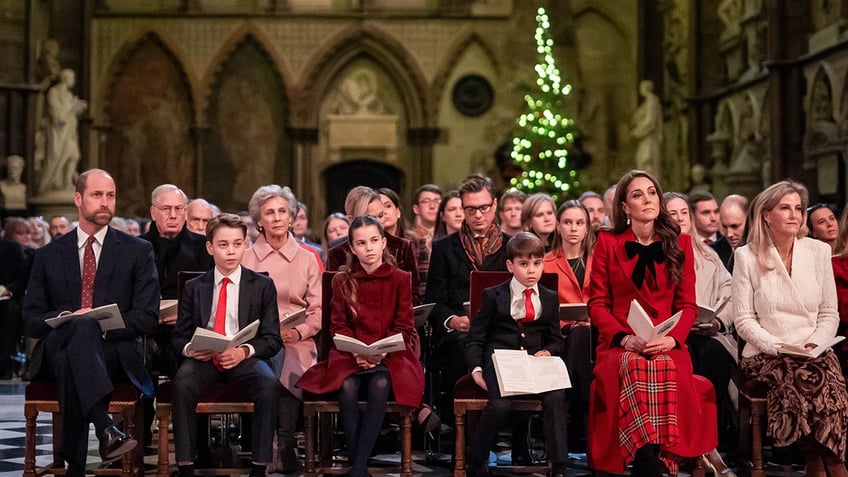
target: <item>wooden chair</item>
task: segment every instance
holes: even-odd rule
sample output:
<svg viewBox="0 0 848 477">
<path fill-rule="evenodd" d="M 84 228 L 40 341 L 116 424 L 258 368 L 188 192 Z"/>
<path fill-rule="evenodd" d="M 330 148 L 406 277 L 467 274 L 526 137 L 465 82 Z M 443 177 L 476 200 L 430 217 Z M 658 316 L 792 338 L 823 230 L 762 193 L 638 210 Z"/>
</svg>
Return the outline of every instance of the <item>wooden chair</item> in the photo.
<svg viewBox="0 0 848 477">
<path fill-rule="evenodd" d="M 763 455 L 763 421 L 766 415 L 767 405 L 767 384 L 748 378 L 739 370 L 731 375 L 739 391 L 739 430 L 738 451 L 740 466 L 744 462 L 750 465 L 750 477 L 765 477 Z M 741 362 L 741 354 L 745 344 L 744 340 L 737 338 L 739 358 Z"/>
<path fill-rule="evenodd" d="M 59 455 L 62 444 L 62 430 L 57 392 L 54 382 L 43 380 L 36 380 L 27 384 L 25 391 L 24 413 L 25 419 L 25 436 L 24 477 L 32 477 L 46 475 L 63 475 L 65 471 L 64 461 Z M 136 438 L 136 428 L 142 415 L 140 392 L 132 383 L 114 383 L 114 388 L 108 409 L 109 413 L 122 415 L 127 435 Z M 53 464 L 36 469 L 36 449 L 37 433 L 36 420 L 40 412 L 48 412 L 52 414 L 53 440 Z M 142 476 L 144 472 L 143 461 L 143 447 L 139 444 L 135 450 L 124 455 L 121 460 L 121 468 L 108 468 L 88 469 L 87 473 L 95 475 L 119 475 L 123 477 Z"/>
<path fill-rule="evenodd" d="M 454 385 L 454 405 L 456 438 L 455 443 L 455 458 L 454 477 L 465 477 L 466 473 L 465 467 L 466 427 L 467 416 L 469 412 L 482 412 L 488 404 L 487 393 L 475 383 L 470 375 L 465 375 Z M 469 316 L 472 320 L 481 306 L 482 293 L 485 288 L 495 286 L 509 280 L 513 275 L 508 272 L 474 271 L 471 275 L 469 299 Z M 521 398 L 513 398 L 511 408 L 515 411 L 542 412 L 542 402 L 537 396 L 529 395 Z M 549 464 L 541 466 L 510 466 L 510 470 L 518 473 L 549 472 Z M 540 280 L 541 285 L 552 290 L 557 290 L 558 275 L 551 273 L 544 273 Z"/>
<path fill-rule="evenodd" d="M 235 386 L 221 383 L 217 383 L 198 400 L 196 410 L 197 414 L 217 414 L 254 413 L 254 403 Z M 171 469 L 169 451 L 170 435 L 168 430 L 171 420 L 171 409 L 172 387 L 170 380 L 160 384 L 157 391 L 156 416 L 158 420 L 159 431 L 157 477 L 168 477 Z M 239 475 L 246 469 L 232 468 L 216 468 L 214 469 L 195 469 L 199 473 L 205 475 Z"/>
<path fill-rule="evenodd" d="M 332 459 L 331 451 L 332 437 L 332 427 L 327 417 L 339 412 L 338 403 L 334 395 L 312 395 L 304 393 L 305 468 L 305 475 L 309 477 L 319 474 L 340 474 L 346 472 L 346 468 L 339 465 Z M 387 414 L 398 414 L 400 418 L 401 444 L 401 463 L 399 472 L 402 477 L 412 477 L 412 415 L 415 410 L 390 401 L 386 410 Z M 332 280 L 336 272 L 324 272 L 322 279 L 322 328 L 317 337 L 318 351 L 318 361 L 326 359 L 332 344 L 332 337 L 330 333 L 332 292 Z M 318 433 L 319 454 L 316 458 L 316 418 L 318 418 L 320 427 Z"/>
</svg>

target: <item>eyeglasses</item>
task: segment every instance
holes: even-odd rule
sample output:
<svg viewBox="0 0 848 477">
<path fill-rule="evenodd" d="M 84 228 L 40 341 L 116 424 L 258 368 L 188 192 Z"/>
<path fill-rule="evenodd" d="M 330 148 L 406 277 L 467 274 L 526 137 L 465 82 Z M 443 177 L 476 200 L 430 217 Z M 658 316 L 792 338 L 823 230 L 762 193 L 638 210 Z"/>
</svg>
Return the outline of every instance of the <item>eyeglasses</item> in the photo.
<svg viewBox="0 0 848 477">
<path fill-rule="evenodd" d="M 493 200 L 491 203 L 483 205 L 476 207 L 463 207 L 464 213 L 469 216 L 475 216 L 478 211 L 483 214 L 489 213 L 493 206 L 494 202 Z"/>
<path fill-rule="evenodd" d="M 168 215 L 170 215 L 172 212 L 178 215 L 183 213 L 187 210 L 185 206 L 163 206 L 165 207 L 154 206 L 158 209 Z"/>
<path fill-rule="evenodd" d="M 417 204 L 424 205 L 438 205 L 441 203 L 441 199 L 427 198 L 425 199 L 420 199 Z"/>
</svg>

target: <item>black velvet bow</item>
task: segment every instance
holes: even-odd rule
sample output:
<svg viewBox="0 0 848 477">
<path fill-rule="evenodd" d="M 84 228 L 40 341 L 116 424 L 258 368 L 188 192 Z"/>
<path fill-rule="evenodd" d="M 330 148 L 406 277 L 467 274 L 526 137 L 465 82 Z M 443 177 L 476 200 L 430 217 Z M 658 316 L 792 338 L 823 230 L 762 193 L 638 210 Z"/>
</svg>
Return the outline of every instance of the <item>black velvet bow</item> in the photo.
<svg viewBox="0 0 848 477">
<path fill-rule="evenodd" d="M 646 276 L 646 269 L 649 270 L 656 280 L 656 272 L 654 263 L 662 263 L 665 257 L 661 241 L 656 241 L 646 246 L 634 241 L 626 241 L 625 248 L 628 258 L 631 259 L 638 254 L 639 258 L 632 273 L 631 278 L 637 289 L 641 289 Z"/>
</svg>

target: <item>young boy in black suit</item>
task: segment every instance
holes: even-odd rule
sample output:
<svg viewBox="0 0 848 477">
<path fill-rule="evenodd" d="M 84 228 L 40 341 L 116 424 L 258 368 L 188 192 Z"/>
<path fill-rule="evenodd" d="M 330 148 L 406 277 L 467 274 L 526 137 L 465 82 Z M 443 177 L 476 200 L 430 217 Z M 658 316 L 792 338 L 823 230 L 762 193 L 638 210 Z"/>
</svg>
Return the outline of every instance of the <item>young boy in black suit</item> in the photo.
<svg viewBox="0 0 848 477">
<path fill-rule="evenodd" d="M 563 344 L 558 315 L 559 306 L 557 292 L 538 285 L 543 271 L 544 244 L 539 238 L 529 232 L 523 232 L 510 239 L 506 246 L 507 268 L 513 275 L 512 279 L 500 285 L 485 289 L 482 298 L 482 305 L 472 322 L 467 341 L 467 357 L 474 381 L 487 392 L 488 401 L 471 439 L 468 455 L 468 470 L 471 477 L 488 475 L 487 458 L 501 428 L 509 419 L 511 411 L 511 399 L 501 396 L 491 356 L 495 349 L 521 349 L 534 356 L 559 356 Z M 567 419 L 569 402 L 564 389 L 542 393 L 544 432 L 553 476 L 565 475 L 567 459 Z"/>
<path fill-rule="evenodd" d="M 216 382 L 221 381 L 235 384 L 249 395 L 255 404 L 252 435 L 253 447 L 251 477 L 264 477 L 267 464 L 272 461 L 272 445 L 277 419 L 277 406 L 283 387 L 267 361 L 281 349 L 276 289 L 271 279 L 240 266 L 246 245 L 246 227 L 239 217 L 233 214 L 222 214 L 210 220 L 207 226 L 207 251 L 214 258 L 215 268 L 201 276 L 187 282 L 179 304 L 178 318 L 173 335 L 173 343 L 176 353 L 184 358 L 174 378 L 173 416 L 176 458 L 180 476 L 195 476 L 193 463 L 196 447 L 196 407 L 198 398 Z M 189 344 L 196 328 L 202 327 L 231 337 L 256 320 L 260 321 L 256 336 L 238 347 L 231 347 L 220 353 L 206 349 L 193 349 Z"/>
</svg>

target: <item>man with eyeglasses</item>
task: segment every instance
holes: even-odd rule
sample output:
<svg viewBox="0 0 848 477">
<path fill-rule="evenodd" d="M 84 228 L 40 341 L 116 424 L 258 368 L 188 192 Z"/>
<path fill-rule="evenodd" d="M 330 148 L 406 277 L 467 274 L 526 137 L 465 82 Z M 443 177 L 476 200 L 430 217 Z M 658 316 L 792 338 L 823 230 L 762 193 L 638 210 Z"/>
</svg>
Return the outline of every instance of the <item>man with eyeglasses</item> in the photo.
<svg viewBox="0 0 848 477">
<path fill-rule="evenodd" d="M 417 245 L 417 261 L 421 287 L 421 297 L 424 293 L 429 269 L 429 264 L 435 227 L 438 216 L 438 211 L 442 195 L 441 190 L 436 184 L 423 184 L 414 193 L 414 202 L 412 209 L 415 216 L 414 226 L 411 230 L 407 230 L 406 237 Z"/>
<path fill-rule="evenodd" d="M 150 242 L 153 246 L 160 287 L 161 299 L 178 299 L 178 274 L 182 271 L 209 271 L 214 265 L 212 258 L 206 251 L 206 237 L 192 232 L 187 227 L 186 214 L 187 196 L 180 188 L 172 184 L 163 184 L 156 187 L 151 194 L 150 214 L 152 221 L 148 232 L 139 237 Z M 159 324 L 154 333 L 150 334 L 146 349 L 149 368 L 162 375 L 173 376 L 177 367 L 176 359 L 171 352 L 171 334 L 178 314 L 174 311 L 159 316 Z M 153 418 L 153 399 L 146 402 L 145 417 L 145 445 L 149 445 L 150 429 Z"/>
<path fill-rule="evenodd" d="M 474 174 L 464 180 L 459 190 L 465 217 L 460 231 L 433 242 L 431 257 L 424 302 L 436 304 L 429 316 L 429 321 L 433 331 L 433 340 L 436 346 L 430 364 L 433 369 L 442 373 L 442 390 L 446 392 L 448 407 L 453 403 L 453 388 L 456 381 L 468 372 L 465 354 L 465 340 L 470 327 L 470 321 L 464 304 L 469 298 L 470 277 L 472 270 L 506 271 L 506 246 L 509 236 L 501 232 L 494 220 L 498 209 L 492 182 L 489 178 Z"/>
</svg>

